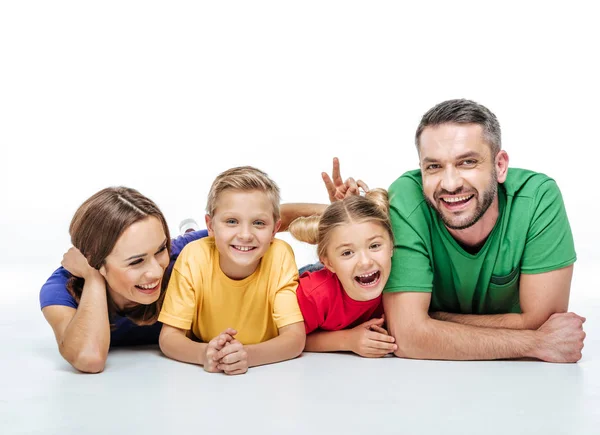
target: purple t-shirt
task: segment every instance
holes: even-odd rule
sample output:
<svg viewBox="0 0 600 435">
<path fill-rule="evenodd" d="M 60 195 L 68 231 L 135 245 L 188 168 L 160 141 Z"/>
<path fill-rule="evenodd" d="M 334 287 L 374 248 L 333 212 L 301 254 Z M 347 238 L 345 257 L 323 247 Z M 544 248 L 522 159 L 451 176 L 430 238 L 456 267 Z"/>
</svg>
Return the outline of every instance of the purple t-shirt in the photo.
<svg viewBox="0 0 600 435">
<path fill-rule="evenodd" d="M 138 326 L 126 317 L 116 315 L 110 321 L 115 326 L 111 333 L 111 346 L 123 346 L 151 344 L 157 344 L 160 331 L 162 325 L 159 321 L 152 325 L 144 326 Z M 53 305 L 59 305 L 71 307 L 76 309 L 78 304 L 68 291 L 66 286 L 67 282 L 71 275 L 65 268 L 59 267 L 49 278 L 40 290 L 40 304 L 41 308 Z M 183 248 L 189 243 L 207 236 L 208 234 L 206 230 L 201 230 L 184 234 L 171 241 L 171 251 L 170 262 L 165 272 L 164 279 L 166 283 L 170 277 L 174 263 Z"/>
</svg>

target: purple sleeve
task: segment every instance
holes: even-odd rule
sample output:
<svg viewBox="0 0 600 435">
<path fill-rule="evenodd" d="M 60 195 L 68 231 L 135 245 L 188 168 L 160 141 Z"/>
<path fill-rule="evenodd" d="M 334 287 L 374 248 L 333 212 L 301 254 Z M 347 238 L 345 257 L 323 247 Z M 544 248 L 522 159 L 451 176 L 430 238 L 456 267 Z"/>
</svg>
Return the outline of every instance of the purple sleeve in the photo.
<svg viewBox="0 0 600 435">
<path fill-rule="evenodd" d="M 63 267 L 59 267 L 48 279 L 41 289 L 39 297 L 40 301 L 40 307 L 43 308 L 52 305 L 59 305 L 77 308 L 78 305 L 75 300 L 68 291 L 66 285 L 71 275 Z"/>
<path fill-rule="evenodd" d="M 179 236 L 171 241 L 171 249 L 170 262 L 165 272 L 164 281 L 164 285 L 168 284 L 172 271 L 172 269 L 179 255 L 185 246 L 189 243 L 200 239 L 208 236 L 208 230 L 200 230 L 187 233 Z"/>
</svg>

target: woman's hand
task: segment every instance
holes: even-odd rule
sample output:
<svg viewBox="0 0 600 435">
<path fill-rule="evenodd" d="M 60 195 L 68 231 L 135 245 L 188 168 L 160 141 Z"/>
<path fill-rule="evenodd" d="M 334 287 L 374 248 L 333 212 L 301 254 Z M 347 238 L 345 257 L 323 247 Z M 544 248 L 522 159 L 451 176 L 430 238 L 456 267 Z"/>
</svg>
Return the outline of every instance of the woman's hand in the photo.
<svg viewBox="0 0 600 435">
<path fill-rule="evenodd" d="M 75 247 L 71 247 L 63 256 L 61 264 L 64 268 L 74 276 L 82 278 L 86 280 L 97 276 L 101 277 L 100 273 L 97 270 L 90 266 L 84 255 Z"/>
</svg>

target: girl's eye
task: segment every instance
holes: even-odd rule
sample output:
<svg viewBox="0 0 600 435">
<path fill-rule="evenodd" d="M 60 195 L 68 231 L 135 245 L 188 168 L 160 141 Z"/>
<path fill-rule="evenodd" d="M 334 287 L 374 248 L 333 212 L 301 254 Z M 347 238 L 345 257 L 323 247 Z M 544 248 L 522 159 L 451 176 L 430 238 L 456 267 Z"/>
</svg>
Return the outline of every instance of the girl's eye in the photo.
<svg viewBox="0 0 600 435">
<path fill-rule="evenodd" d="M 374 243 L 372 244 L 371 244 L 370 248 L 372 249 L 376 249 L 381 247 L 381 243 Z"/>
<path fill-rule="evenodd" d="M 341 252 L 341 256 L 346 257 L 351 255 L 352 253 L 352 251 L 348 250 Z"/>
</svg>

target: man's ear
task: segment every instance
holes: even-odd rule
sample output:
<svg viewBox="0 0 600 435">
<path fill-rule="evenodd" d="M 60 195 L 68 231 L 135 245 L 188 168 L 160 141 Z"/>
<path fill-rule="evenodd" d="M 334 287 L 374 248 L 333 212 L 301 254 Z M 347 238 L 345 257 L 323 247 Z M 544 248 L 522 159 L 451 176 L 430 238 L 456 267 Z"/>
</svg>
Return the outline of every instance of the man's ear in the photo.
<svg viewBox="0 0 600 435">
<path fill-rule="evenodd" d="M 497 179 L 498 183 L 502 183 L 506 180 L 508 169 L 509 157 L 506 151 L 500 150 L 495 159 L 495 167 L 497 175 Z"/>
<path fill-rule="evenodd" d="M 214 231 L 212 227 L 212 219 L 210 215 L 206 214 L 205 217 L 205 221 L 209 236 L 214 236 Z"/>
</svg>

